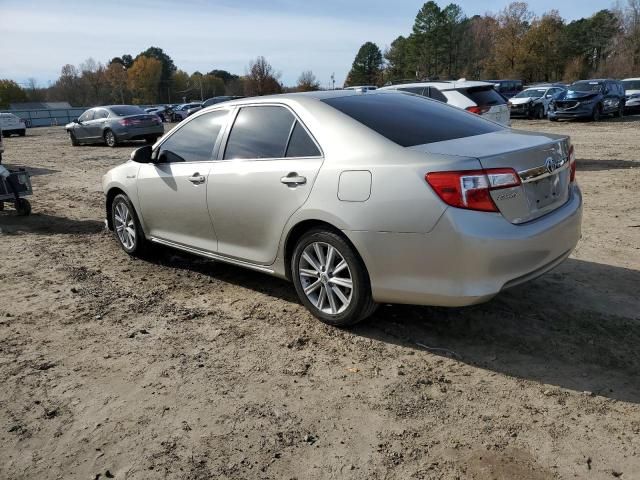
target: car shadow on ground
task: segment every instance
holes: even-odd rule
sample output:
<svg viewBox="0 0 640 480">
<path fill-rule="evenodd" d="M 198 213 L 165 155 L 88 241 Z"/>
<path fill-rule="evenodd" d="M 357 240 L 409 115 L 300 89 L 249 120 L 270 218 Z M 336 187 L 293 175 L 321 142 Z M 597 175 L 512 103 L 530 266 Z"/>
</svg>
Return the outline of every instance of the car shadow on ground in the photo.
<svg viewBox="0 0 640 480">
<path fill-rule="evenodd" d="M 51 235 L 66 234 L 93 234 L 98 233 L 104 230 L 104 223 L 96 220 L 79 220 L 58 216 L 39 213 L 34 213 L 28 216 L 18 216 L 11 206 L 11 202 L 5 202 L 5 209 L 0 212 L 0 234 L 16 235 L 23 234 Z"/>
<path fill-rule="evenodd" d="M 623 169 L 637 168 L 640 167 L 640 161 L 611 159 L 587 159 L 577 158 L 577 172 L 586 171 L 599 171 Z"/>
<path fill-rule="evenodd" d="M 370 319 L 349 330 L 356 335 L 417 350 L 421 350 L 510 376 L 557 386 L 579 392 L 586 392 L 629 402 L 640 403 L 640 383 L 636 381 L 640 366 L 640 321 L 636 298 L 640 277 L 639 271 L 579 260 L 569 259 L 557 269 L 534 281 L 504 292 L 488 303 L 464 308 L 446 308 L 399 305 L 381 305 Z M 292 284 L 263 274 L 162 249 L 155 261 L 163 265 L 200 272 L 205 275 L 294 303 L 299 303 Z M 626 303 L 627 309 L 619 307 Z"/>
</svg>

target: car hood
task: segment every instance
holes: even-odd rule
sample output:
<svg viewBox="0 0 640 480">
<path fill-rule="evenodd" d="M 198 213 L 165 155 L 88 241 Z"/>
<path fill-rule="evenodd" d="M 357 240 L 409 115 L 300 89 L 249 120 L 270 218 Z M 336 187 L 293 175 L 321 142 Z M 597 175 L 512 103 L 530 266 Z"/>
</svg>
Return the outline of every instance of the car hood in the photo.
<svg viewBox="0 0 640 480">
<path fill-rule="evenodd" d="M 517 98 L 513 97 L 509 99 L 509 103 L 516 105 L 525 104 L 531 101 L 535 101 L 537 99 L 533 97 L 521 97 Z"/>
<path fill-rule="evenodd" d="M 596 97 L 600 95 L 600 93 L 598 92 L 581 92 L 573 91 L 569 90 L 562 98 L 563 99 L 582 100 L 584 100 Z"/>
</svg>

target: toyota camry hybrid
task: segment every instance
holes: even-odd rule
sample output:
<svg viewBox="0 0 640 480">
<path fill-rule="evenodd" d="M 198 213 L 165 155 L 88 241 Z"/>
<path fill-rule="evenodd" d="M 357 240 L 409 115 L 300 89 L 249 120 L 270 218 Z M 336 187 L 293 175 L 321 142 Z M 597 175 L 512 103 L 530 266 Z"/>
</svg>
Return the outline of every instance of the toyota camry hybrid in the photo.
<svg viewBox="0 0 640 480">
<path fill-rule="evenodd" d="M 568 258 L 581 235 L 582 197 L 575 179 L 576 161 L 573 147 L 568 136 L 517 131 L 422 96 L 391 91 L 342 91 L 279 95 L 235 100 L 204 109 L 182 122 L 152 146 L 141 147 L 132 153 L 130 161 L 111 170 L 103 177 L 107 224 L 124 251 L 134 256 L 144 253 L 150 242 L 160 244 L 291 280 L 303 304 L 319 319 L 333 325 L 351 325 L 371 315 L 377 303 L 400 303 L 459 307 L 487 301 L 501 291 L 541 275 Z"/>
</svg>

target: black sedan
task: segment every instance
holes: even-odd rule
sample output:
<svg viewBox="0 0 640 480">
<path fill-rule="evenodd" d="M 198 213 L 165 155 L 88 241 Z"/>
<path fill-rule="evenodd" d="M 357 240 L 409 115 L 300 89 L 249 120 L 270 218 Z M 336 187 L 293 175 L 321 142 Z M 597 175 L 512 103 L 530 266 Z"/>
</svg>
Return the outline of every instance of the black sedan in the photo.
<svg viewBox="0 0 640 480">
<path fill-rule="evenodd" d="M 114 148 L 118 143 L 131 140 L 144 140 L 148 143 L 154 143 L 164 132 L 164 127 L 159 117 L 155 114 L 146 113 L 141 107 L 126 105 L 114 105 L 97 107 L 87 110 L 77 119 L 65 126 L 71 142 L 75 146 L 80 144 L 95 143 L 103 143 Z"/>
</svg>

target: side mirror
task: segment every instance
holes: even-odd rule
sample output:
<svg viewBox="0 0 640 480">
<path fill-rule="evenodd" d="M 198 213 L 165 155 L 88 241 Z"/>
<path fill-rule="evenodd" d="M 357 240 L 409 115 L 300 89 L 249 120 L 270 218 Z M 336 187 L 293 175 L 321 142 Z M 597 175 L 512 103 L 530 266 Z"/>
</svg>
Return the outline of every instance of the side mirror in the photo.
<svg viewBox="0 0 640 480">
<path fill-rule="evenodd" d="M 75 123 L 79 124 L 80 122 L 78 118 L 74 118 L 72 121 L 72 123 Z"/>
<path fill-rule="evenodd" d="M 152 159 L 152 146 L 147 145 L 137 149 L 133 151 L 130 158 L 132 162 L 141 163 L 151 163 Z"/>
</svg>

